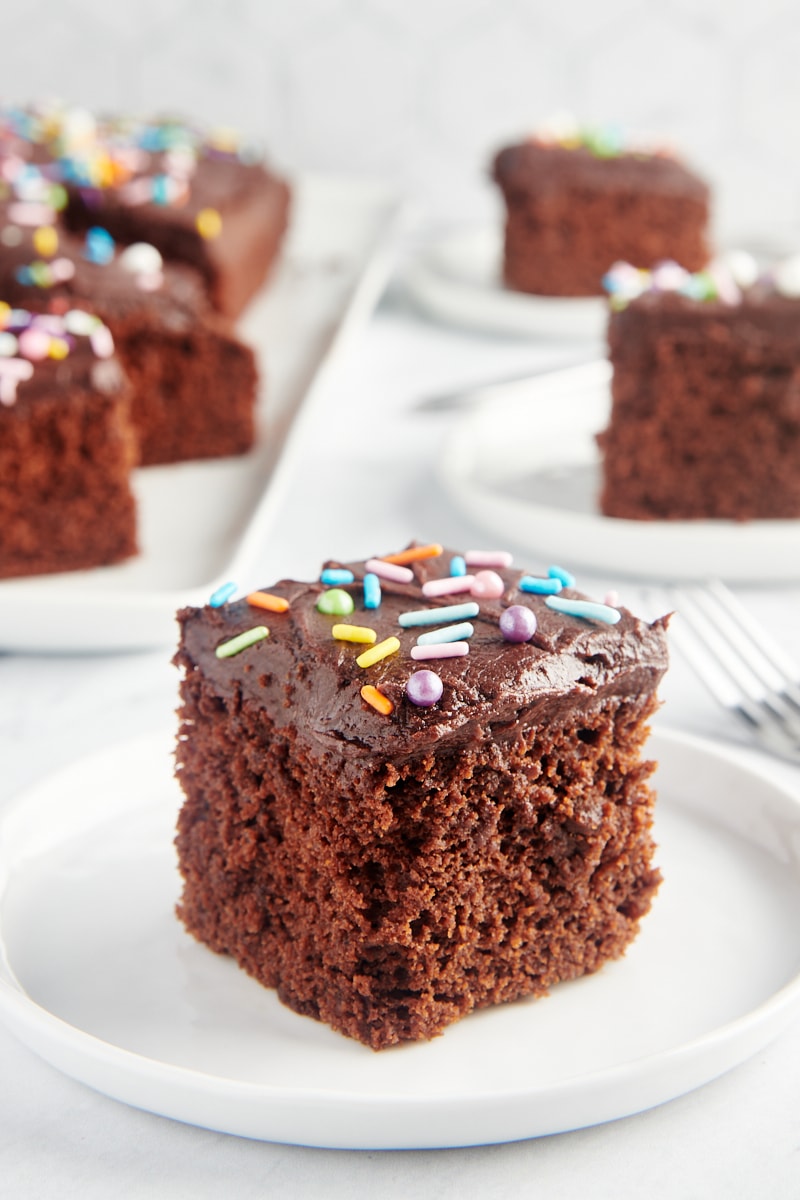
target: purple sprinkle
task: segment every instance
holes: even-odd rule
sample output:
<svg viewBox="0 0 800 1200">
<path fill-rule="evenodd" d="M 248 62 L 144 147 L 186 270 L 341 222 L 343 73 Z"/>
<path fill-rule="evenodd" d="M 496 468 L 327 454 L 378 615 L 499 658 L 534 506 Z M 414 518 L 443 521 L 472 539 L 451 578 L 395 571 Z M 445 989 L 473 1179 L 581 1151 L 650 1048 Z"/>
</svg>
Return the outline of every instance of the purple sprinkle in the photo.
<svg viewBox="0 0 800 1200">
<path fill-rule="evenodd" d="M 519 605 L 512 605 L 503 611 L 499 621 L 500 629 L 505 640 L 514 643 L 523 643 L 529 641 L 536 630 L 537 622 L 535 614 L 529 608 Z"/>
<path fill-rule="evenodd" d="M 428 670 L 419 670 L 411 675 L 406 686 L 406 696 L 415 705 L 423 707 L 429 707 L 435 704 L 441 697 L 443 693 L 443 682 L 435 672 Z"/>
</svg>

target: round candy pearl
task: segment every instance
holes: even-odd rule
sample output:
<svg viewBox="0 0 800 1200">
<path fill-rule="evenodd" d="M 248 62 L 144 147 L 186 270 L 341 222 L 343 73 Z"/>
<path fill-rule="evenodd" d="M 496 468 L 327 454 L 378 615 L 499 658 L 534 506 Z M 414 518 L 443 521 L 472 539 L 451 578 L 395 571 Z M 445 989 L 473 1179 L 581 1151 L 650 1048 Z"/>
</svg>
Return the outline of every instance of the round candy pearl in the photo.
<svg viewBox="0 0 800 1200">
<path fill-rule="evenodd" d="M 506 641 L 517 643 L 527 642 L 532 638 L 537 626 L 536 615 L 529 608 L 519 605 L 513 605 L 503 611 L 499 623 L 502 634 Z"/>
<path fill-rule="evenodd" d="M 443 682 L 435 672 L 428 670 L 420 670 L 411 675 L 406 686 L 406 697 L 417 706 L 426 707 L 432 706 L 441 698 L 443 691 Z"/>
<path fill-rule="evenodd" d="M 119 263 L 124 269 L 133 273 L 150 275 L 161 271 L 163 264 L 162 256 L 156 247 L 149 243 L 139 242 L 130 245 L 124 249 L 119 258 Z"/>
<path fill-rule="evenodd" d="M 40 361 L 47 357 L 49 351 L 51 338 L 49 334 L 43 330 L 30 327 L 19 333 L 18 339 L 19 351 L 26 358 L 32 361 Z"/>
<path fill-rule="evenodd" d="M 316 607 L 319 612 L 334 615 L 350 615 L 354 610 L 354 600 L 348 592 L 338 588 L 332 588 L 323 592 L 317 600 Z"/>
<path fill-rule="evenodd" d="M 472 595 L 481 599 L 496 599 L 501 597 L 505 590 L 505 585 L 500 575 L 491 570 L 484 570 L 476 573 L 470 589 Z"/>
</svg>

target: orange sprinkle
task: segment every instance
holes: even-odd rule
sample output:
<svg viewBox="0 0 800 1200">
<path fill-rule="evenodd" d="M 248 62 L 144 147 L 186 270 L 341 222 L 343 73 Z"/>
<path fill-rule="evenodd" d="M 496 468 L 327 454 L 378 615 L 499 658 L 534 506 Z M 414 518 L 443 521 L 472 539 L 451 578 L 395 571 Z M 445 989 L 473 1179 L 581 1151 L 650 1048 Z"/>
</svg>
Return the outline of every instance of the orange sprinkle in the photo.
<svg viewBox="0 0 800 1200">
<path fill-rule="evenodd" d="M 256 591 L 247 595 L 246 600 L 250 605 L 274 612 L 284 612 L 288 610 L 289 604 L 285 598 L 272 594 L 260 591 Z"/>
<path fill-rule="evenodd" d="M 383 715 L 389 715 L 393 712 L 394 706 L 393 702 L 376 688 L 371 685 L 364 685 L 360 690 L 360 694 L 365 701 Z"/>
<path fill-rule="evenodd" d="M 441 555 L 443 552 L 443 547 L 439 544 L 430 544 L 425 546 L 413 547 L 395 554 L 379 556 L 382 561 L 399 565 L 405 565 L 409 563 Z"/>
</svg>

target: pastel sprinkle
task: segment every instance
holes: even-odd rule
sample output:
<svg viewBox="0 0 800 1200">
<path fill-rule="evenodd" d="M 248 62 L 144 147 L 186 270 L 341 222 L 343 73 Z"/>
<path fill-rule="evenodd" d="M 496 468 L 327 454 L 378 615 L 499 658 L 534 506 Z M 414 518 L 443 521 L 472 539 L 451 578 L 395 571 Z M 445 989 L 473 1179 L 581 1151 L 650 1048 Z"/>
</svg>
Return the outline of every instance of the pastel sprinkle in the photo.
<svg viewBox="0 0 800 1200">
<path fill-rule="evenodd" d="M 404 628 L 440 624 L 452 621 L 465 619 L 477 616 L 479 612 L 479 605 L 474 600 L 461 604 L 437 607 L 405 612 L 398 616 L 398 623 Z"/>
<path fill-rule="evenodd" d="M 334 639 L 366 644 L 375 644 L 377 636 L 376 632 L 373 628 L 344 624 L 335 624 L 331 630 L 332 635 Z"/>
<path fill-rule="evenodd" d="M 380 578 L 393 582 L 402 583 L 408 583 L 413 581 L 414 575 L 411 569 L 403 566 L 387 562 L 381 559 L 373 558 L 364 563 L 367 571 L 375 574 Z"/>
<path fill-rule="evenodd" d="M 50 225 L 45 225 L 36 229 L 32 238 L 34 247 L 36 251 L 41 257 L 52 258 L 58 250 L 58 235 L 56 229 Z"/>
<path fill-rule="evenodd" d="M 535 614 L 527 607 L 519 605 L 511 605 L 501 613 L 499 621 L 500 630 L 505 640 L 514 643 L 524 643 L 531 639 L 537 628 L 537 622 Z"/>
<path fill-rule="evenodd" d="M 619 606 L 619 594 L 615 589 L 611 589 L 604 597 L 603 603 L 607 605 L 615 608 Z"/>
<path fill-rule="evenodd" d="M 458 555 L 451 558 L 449 570 L 452 577 L 464 576 L 467 572 L 466 563 L 463 556 Z"/>
<path fill-rule="evenodd" d="M 576 600 L 554 596 L 548 596 L 545 602 L 554 611 L 588 620 L 593 620 L 612 625 L 617 623 L 621 618 L 621 614 L 618 610 L 607 605 L 590 601 Z"/>
<path fill-rule="evenodd" d="M 372 685 L 363 685 L 360 691 L 362 698 L 382 715 L 390 715 L 394 709 L 394 704 L 389 698 Z"/>
<path fill-rule="evenodd" d="M 493 570 L 480 570 L 475 576 L 471 591 L 474 596 L 485 599 L 498 599 L 505 593 L 505 584 L 502 578 Z"/>
<path fill-rule="evenodd" d="M 220 607 L 237 591 L 237 583 L 230 581 L 223 584 L 214 591 L 208 600 L 211 607 Z"/>
<path fill-rule="evenodd" d="M 559 593 L 562 589 L 562 584 L 560 580 L 556 578 L 544 578 L 529 576 L 525 575 L 519 581 L 518 586 L 521 591 L 532 594 L 551 595 Z"/>
<path fill-rule="evenodd" d="M 119 265 L 125 270 L 135 274 L 142 274 L 151 275 L 160 272 L 163 266 L 163 258 L 157 248 L 149 243 L 139 242 L 131 244 L 124 249 L 119 257 Z"/>
<path fill-rule="evenodd" d="M 364 607 L 371 610 L 379 608 L 381 604 L 382 596 L 380 582 L 377 575 L 372 572 L 368 572 L 364 577 L 363 582 L 363 597 Z"/>
<path fill-rule="evenodd" d="M 95 226 L 87 230 L 84 249 L 84 257 L 90 262 L 101 265 L 107 264 L 113 260 L 115 251 L 115 243 L 113 238 L 103 227 Z"/>
<path fill-rule="evenodd" d="M 222 219 L 218 211 L 213 208 L 205 208 L 199 211 L 196 218 L 196 227 L 201 236 L 207 240 L 213 239 L 220 235 L 222 227 Z"/>
<path fill-rule="evenodd" d="M 0 358 L 0 404 L 10 407 L 16 403 L 18 383 L 28 380 L 33 376 L 34 370 L 32 362 L 26 359 L 12 358 Z"/>
<path fill-rule="evenodd" d="M 102 358 L 108 358 L 112 356 L 114 351 L 114 344 L 112 334 L 107 326 L 101 324 L 93 330 L 89 336 L 90 344 L 97 357 Z"/>
<path fill-rule="evenodd" d="M 559 580 L 563 587 L 574 587 L 576 583 L 575 577 L 568 571 L 556 565 L 551 565 L 548 569 L 548 577 Z"/>
<path fill-rule="evenodd" d="M 455 624 L 421 634 L 417 639 L 417 645 L 432 645 L 449 642 L 463 641 L 473 636 L 475 627 L 468 621 Z"/>
<path fill-rule="evenodd" d="M 354 573 L 348 569 L 340 568 L 325 568 L 320 575 L 320 582 L 327 585 L 334 586 L 353 583 L 354 579 Z"/>
<path fill-rule="evenodd" d="M 471 591 L 475 578 L 471 573 L 458 577 L 451 576 L 427 581 L 422 585 L 422 594 L 427 597 L 434 597 Z"/>
<path fill-rule="evenodd" d="M 352 596 L 347 592 L 337 588 L 324 591 L 317 600 L 316 607 L 319 612 L 331 615 L 350 615 L 354 610 L 355 606 Z"/>
<path fill-rule="evenodd" d="M 513 555 L 504 551 L 488 551 L 470 550 L 464 555 L 467 567 L 480 567 L 491 568 L 495 567 L 508 568 L 513 564 Z"/>
<path fill-rule="evenodd" d="M 266 626 L 256 626 L 217 646 L 215 653 L 217 658 L 228 658 L 236 655 L 245 649 L 268 637 L 270 632 Z"/>
<path fill-rule="evenodd" d="M 412 703 L 421 707 L 430 707 L 439 701 L 443 693 L 443 684 L 441 678 L 434 672 L 425 669 L 414 672 L 409 678 L 406 685 L 406 698 Z"/>
<path fill-rule="evenodd" d="M 413 659 L 419 661 L 424 661 L 466 656 L 469 652 L 469 643 L 465 641 L 450 642 L 421 645 L 416 645 L 411 648 L 410 654 Z"/>
<path fill-rule="evenodd" d="M 41 329 L 31 326 L 22 331 L 18 337 L 19 352 L 26 358 L 34 362 L 44 360 L 48 355 L 50 344 L 50 334 Z"/>
<path fill-rule="evenodd" d="M 12 357 L 17 354 L 18 346 L 18 340 L 15 335 L 3 330 L 0 334 L 0 357 Z"/>
<path fill-rule="evenodd" d="M 369 650 L 365 651 L 356 658 L 356 662 L 359 667 L 367 668 L 396 652 L 400 649 L 400 643 L 398 638 L 392 636 L 371 647 Z"/>
<path fill-rule="evenodd" d="M 380 556 L 382 561 L 402 565 L 442 555 L 443 547 L 439 544 L 429 544 L 424 546 L 412 547 L 394 554 Z"/>
<path fill-rule="evenodd" d="M 285 612 L 289 609 L 289 602 L 283 597 L 261 591 L 256 591 L 247 595 L 246 602 L 252 606 L 278 613 Z"/>
</svg>

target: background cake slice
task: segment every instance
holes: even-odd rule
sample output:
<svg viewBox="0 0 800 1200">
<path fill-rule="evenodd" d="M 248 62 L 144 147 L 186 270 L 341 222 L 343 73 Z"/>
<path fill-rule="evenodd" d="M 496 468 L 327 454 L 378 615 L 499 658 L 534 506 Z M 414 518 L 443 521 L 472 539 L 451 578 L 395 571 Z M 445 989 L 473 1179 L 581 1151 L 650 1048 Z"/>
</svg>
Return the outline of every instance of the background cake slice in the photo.
<svg viewBox="0 0 800 1200">
<path fill-rule="evenodd" d="M 185 797 L 176 842 L 184 884 L 179 913 L 188 930 L 212 949 L 228 954 L 291 1007 L 377 1049 L 408 1039 L 429 1038 L 474 1009 L 546 992 L 554 983 L 589 973 L 625 951 L 660 881 L 653 863 L 651 765 L 641 754 L 666 660 L 665 621 L 646 624 L 625 611 L 585 605 L 563 576 L 531 581 L 507 565 L 451 579 L 451 554 L 439 552 L 399 567 L 379 562 L 328 565 L 331 584 L 282 581 L 262 597 L 180 612 L 181 723 L 176 762 Z M 432 590 L 459 586 L 467 591 L 430 596 Z M 521 590 L 542 585 L 556 597 Z M 553 609 L 577 604 L 578 616 Z"/>
</svg>

